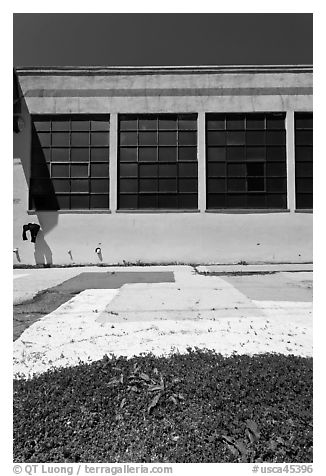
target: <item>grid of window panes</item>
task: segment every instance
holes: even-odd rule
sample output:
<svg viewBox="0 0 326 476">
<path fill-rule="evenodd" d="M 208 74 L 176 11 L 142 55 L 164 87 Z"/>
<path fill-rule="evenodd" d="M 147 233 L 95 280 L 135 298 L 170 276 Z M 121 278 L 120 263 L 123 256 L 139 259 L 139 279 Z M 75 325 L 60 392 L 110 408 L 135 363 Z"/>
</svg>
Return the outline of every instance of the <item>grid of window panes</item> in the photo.
<svg viewBox="0 0 326 476">
<path fill-rule="evenodd" d="M 282 209 L 287 207 L 286 146 L 285 113 L 248 113 L 242 114 L 231 113 L 227 114 L 206 114 L 206 165 L 207 209 Z"/>
<path fill-rule="evenodd" d="M 296 209 L 313 209 L 313 115 L 310 111 L 306 113 L 295 113 L 295 168 L 296 190 Z"/>
<path fill-rule="evenodd" d="M 109 209 L 109 115 L 63 115 L 43 116 L 33 116 L 31 176 L 30 189 L 30 207 L 37 209 Z"/>
<path fill-rule="evenodd" d="M 198 190 L 197 137 L 197 116 L 193 114 L 164 114 L 160 115 L 119 115 L 119 156 L 118 209 L 198 209 Z"/>
</svg>

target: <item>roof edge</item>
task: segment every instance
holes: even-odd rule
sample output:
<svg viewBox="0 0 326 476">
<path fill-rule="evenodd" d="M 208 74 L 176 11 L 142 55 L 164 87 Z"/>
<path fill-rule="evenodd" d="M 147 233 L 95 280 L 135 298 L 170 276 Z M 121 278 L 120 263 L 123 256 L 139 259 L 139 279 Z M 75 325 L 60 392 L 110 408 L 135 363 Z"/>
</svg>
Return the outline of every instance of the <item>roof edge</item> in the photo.
<svg viewBox="0 0 326 476">
<path fill-rule="evenodd" d="M 309 73 L 313 71 L 313 65 L 222 65 L 214 66 L 209 65 L 205 66 L 80 66 L 28 67 L 18 67 L 14 68 L 18 75 L 95 75 L 128 75 L 151 74 L 211 74 L 228 73 L 232 74 L 239 73 Z"/>
</svg>

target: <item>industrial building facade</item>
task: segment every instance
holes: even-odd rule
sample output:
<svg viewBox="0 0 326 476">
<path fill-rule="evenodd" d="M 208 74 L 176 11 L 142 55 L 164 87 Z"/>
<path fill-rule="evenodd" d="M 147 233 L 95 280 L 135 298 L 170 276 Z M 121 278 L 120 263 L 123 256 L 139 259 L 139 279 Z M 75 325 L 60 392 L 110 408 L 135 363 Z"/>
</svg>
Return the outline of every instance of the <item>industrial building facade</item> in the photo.
<svg viewBox="0 0 326 476">
<path fill-rule="evenodd" d="M 14 111 L 14 264 L 55 264 L 175 263 L 302 262 L 312 260 L 313 134 L 312 93 L 312 68 L 308 66 L 241 67 L 65 68 L 19 68 L 16 72 Z M 22 239 L 22 226 L 37 222 L 41 227 L 34 244 Z"/>
</svg>

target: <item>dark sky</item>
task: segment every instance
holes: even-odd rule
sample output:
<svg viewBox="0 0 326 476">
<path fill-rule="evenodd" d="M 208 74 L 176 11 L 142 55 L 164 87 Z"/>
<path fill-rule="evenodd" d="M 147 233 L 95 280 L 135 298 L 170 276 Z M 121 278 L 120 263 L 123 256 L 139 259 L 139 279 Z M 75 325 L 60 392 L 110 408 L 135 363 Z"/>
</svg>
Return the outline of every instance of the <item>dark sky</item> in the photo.
<svg viewBox="0 0 326 476">
<path fill-rule="evenodd" d="M 101 65 L 106 66 L 169 65 L 288 64 L 312 64 L 313 15 L 300 13 L 296 14 L 223 14 L 219 13 L 171 14 L 112 14 L 64 14 L 20 14 L 14 14 L 14 66 L 72 66 Z"/>
</svg>

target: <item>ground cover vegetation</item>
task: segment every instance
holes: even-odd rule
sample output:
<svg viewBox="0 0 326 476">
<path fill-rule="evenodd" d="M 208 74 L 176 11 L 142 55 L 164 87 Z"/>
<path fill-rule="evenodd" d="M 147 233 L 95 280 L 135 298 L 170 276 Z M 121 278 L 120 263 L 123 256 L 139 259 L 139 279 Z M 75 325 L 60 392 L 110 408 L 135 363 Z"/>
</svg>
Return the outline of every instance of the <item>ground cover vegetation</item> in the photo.
<svg viewBox="0 0 326 476">
<path fill-rule="evenodd" d="M 75 367 L 52 370 L 28 380 L 17 377 L 14 381 L 14 462 L 131 462 L 135 463 L 166 462 L 195 462 L 312 462 L 312 359 L 274 354 L 224 356 L 212 352 L 189 348 L 186 354 L 174 353 L 167 357 L 144 355 L 130 359 L 107 356 L 97 362 L 81 364 Z"/>
</svg>

